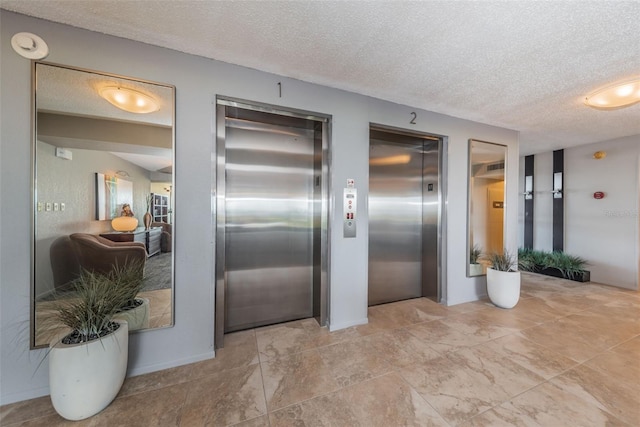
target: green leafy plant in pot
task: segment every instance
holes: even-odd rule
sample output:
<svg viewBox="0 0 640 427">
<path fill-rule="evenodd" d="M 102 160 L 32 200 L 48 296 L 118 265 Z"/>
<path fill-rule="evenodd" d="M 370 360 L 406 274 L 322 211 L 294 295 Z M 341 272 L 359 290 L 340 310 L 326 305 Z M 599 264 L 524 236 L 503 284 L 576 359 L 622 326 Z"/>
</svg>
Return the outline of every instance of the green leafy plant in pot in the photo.
<svg viewBox="0 0 640 427">
<path fill-rule="evenodd" d="M 502 253 L 493 253 L 488 256 L 489 266 L 487 269 L 487 293 L 492 303 L 497 306 L 503 308 L 512 308 L 518 303 L 520 292 L 520 273 L 517 269 L 517 259 L 505 249 Z"/>
<path fill-rule="evenodd" d="M 107 274 L 84 271 L 73 283 L 73 292 L 58 300 L 55 306 L 53 321 L 68 327 L 71 331 L 60 339 L 53 340 L 49 353 L 49 381 L 52 404 L 57 412 L 63 417 L 69 420 L 79 420 L 87 418 L 101 411 L 114 399 L 121 387 L 125 378 L 128 358 L 128 325 L 126 321 L 115 318 L 130 301 L 133 293 L 138 291 L 142 280 L 132 280 L 142 266 L 136 263 L 130 263 Z"/>
</svg>

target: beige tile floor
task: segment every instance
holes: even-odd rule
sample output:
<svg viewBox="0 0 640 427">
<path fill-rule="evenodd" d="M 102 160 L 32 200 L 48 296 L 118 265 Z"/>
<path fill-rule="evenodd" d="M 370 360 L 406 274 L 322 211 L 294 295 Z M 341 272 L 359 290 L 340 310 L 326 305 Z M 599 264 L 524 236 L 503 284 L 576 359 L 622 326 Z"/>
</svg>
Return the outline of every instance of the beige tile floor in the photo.
<svg viewBox="0 0 640 427">
<path fill-rule="evenodd" d="M 503 311 L 484 301 L 445 307 L 423 298 L 369 308 L 369 324 L 331 333 L 310 319 L 230 334 L 214 359 L 127 379 L 118 397 L 107 409 L 90 419 L 73 423 L 64 421 L 53 411 L 48 396 L 0 408 L 0 425 L 12 426 L 386 426 L 640 426 L 640 293 L 590 283 L 583 284 L 523 273 L 522 299 L 514 309 Z"/>
</svg>

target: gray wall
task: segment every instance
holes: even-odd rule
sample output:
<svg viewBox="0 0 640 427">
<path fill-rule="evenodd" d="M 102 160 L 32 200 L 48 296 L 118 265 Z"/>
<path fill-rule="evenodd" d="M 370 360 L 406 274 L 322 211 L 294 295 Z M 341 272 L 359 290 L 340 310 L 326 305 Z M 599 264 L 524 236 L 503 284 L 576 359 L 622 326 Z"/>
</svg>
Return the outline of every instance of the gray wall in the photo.
<svg viewBox="0 0 640 427">
<path fill-rule="evenodd" d="M 175 222 L 176 292 L 175 327 L 130 335 L 129 375 L 135 375 L 212 357 L 214 324 L 213 262 L 215 246 L 213 228 L 212 166 L 215 122 L 214 105 L 216 94 L 332 115 L 331 151 L 332 222 L 339 225 L 342 217 L 340 198 L 347 178 L 353 178 L 360 193 L 358 238 L 342 239 L 340 225 L 331 228 L 330 322 L 332 330 L 367 322 L 367 253 L 368 130 L 370 122 L 442 135 L 448 138 L 446 177 L 448 187 L 446 240 L 445 291 L 448 305 L 475 300 L 486 292 L 484 277 L 466 278 L 467 143 L 470 138 L 508 145 L 506 213 L 506 244 L 511 251 L 517 248 L 517 213 L 518 151 L 517 132 L 445 116 L 283 77 L 61 25 L 1 11 L 1 112 L 0 189 L 2 200 L 13 202 L 0 204 L 1 260 L 1 404 L 48 393 L 46 363 L 35 370 L 45 351 L 29 351 L 27 322 L 29 309 L 31 180 L 30 62 L 14 53 L 9 42 L 12 35 L 22 31 L 35 32 L 48 43 L 51 52 L 47 61 L 141 78 L 175 85 L 177 89 L 176 106 Z M 416 125 L 409 125 L 412 110 L 417 113 Z M 283 98 L 278 97 L 278 81 L 283 83 Z"/>
<path fill-rule="evenodd" d="M 570 148 L 564 150 L 565 252 L 585 258 L 588 262 L 592 281 L 637 290 L 640 258 L 639 206 L 640 184 L 640 134 L 628 137 Z M 534 248 L 541 250 L 552 250 L 552 151 L 535 155 Z M 606 159 L 595 160 L 592 155 L 597 151 L 606 151 Z M 519 189 L 524 190 L 524 178 L 523 159 L 519 181 Z M 520 219 L 520 241 L 522 245 L 524 232 L 523 215 Z M 595 191 L 605 192 L 605 198 L 598 200 L 593 197 Z"/>
</svg>

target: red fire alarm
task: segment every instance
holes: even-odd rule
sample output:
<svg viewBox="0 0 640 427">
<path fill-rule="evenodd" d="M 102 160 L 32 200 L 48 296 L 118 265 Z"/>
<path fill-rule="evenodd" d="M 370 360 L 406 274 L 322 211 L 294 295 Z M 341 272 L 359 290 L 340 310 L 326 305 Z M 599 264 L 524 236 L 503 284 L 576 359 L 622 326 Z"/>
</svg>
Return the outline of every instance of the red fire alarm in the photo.
<svg viewBox="0 0 640 427">
<path fill-rule="evenodd" d="M 593 196 L 595 200 L 596 199 L 603 199 L 605 197 L 605 193 L 600 191 L 596 191 L 598 192 L 594 192 Z"/>
</svg>

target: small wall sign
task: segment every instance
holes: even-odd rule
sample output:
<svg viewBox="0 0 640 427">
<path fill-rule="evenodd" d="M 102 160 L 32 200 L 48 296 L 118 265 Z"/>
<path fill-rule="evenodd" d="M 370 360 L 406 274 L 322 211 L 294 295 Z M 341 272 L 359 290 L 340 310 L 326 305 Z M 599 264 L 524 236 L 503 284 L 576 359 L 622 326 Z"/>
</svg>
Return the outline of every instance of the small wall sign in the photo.
<svg viewBox="0 0 640 427">
<path fill-rule="evenodd" d="M 595 200 L 596 199 L 603 199 L 605 197 L 605 193 L 600 191 L 596 191 L 598 192 L 594 192 L 593 196 Z"/>
</svg>

